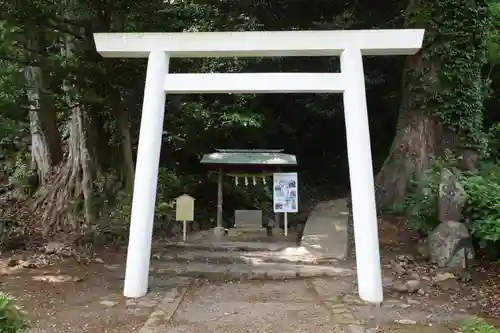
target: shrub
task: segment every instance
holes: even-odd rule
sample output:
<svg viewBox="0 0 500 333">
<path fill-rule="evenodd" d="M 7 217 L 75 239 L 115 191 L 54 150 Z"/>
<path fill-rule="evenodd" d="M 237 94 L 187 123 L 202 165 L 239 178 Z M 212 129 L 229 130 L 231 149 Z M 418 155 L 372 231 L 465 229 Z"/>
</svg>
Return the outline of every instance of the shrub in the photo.
<svg viewBox="0 0 500 333">
<path fill-rule="evenodd" d="M 471 221 L 470 226 L 472 235 L 479 240 L 479 243 L 482 248 L 488 248 L 497 245 L 500 240 L 500 167 L 493 164 L 485 164 L 478 172 L 468 176 L 464 176 L 462 182 L 468 196 L 468 200 L 464 209 L 464 217 Z"/>
<path fill-rule="evenodd" d="M 438 219 L 437 209 L 440 177 L 440 172 L 439 168 L 432 168 L 428 170 L 421 176 L 411 181 L 407 196 L 405 197 L 404 206 L 397 209 L 404 212 L 407 217 L 410 227 L 422 234 L 427 234 L 435 228 L 439 222 Z"/>
<path fill-rule="evenodd" d="M 0 291 L 0 333 L 18 333 L 22 332 L 29 327 L 29 325 L 24 313 L 19 306 L 15 304 L 15 300 L 9 295 Z"/>
<path fill-rule="evenodd" d="M 465 333 L 500 333 L 500 329 L 493 326 L 483 321 L 476 320 L 466 324 L 465 325 L 461 327 L 460 332 Z"/>
<path fill-rule="evenodd" d="M 10 182 L 17 185 L 17 186 L 21 186 L 26 185 L 26 180 L 29 174 L 30 170 L 28 164 L 26 163 L 25 156 L 22 154 L 18 154 L 15 161 L 15 164 L 10 177 Z"/>
<path fill-rule="evenodd" d="M 431 231 L 439 224 L 438 215 L 438 207 L 439 187 L 441 176 L 441 170 L 456 164 L 456 160 L 451 152 L 447 152 L 443 158 L 436 161 L 433 167 L 427 170 L 420 176 L 412 180 L 409 187 L 402 207 L 394 207 L 393 210 L 403 213 L 407 216 L 410 227 L 415 230 L 424 235 L 428 234 Z"/>
<path fill-rule="evenodd" d="M 117 245 L 125 243 L 128 238 L 132 205 L 132 194 L 122 188 L 114 192 L 113 196 L 109 195 L 103 201 L 98 223 L 94 224 L 85 241 L 95 244 L 112 244 Z M 173 199 L 181 193 L 182 185 L 176 174 L 167 168 L 159 167 L 155 214 L 157 219 L 163 218 L 173 211 Z"/>
</svg>

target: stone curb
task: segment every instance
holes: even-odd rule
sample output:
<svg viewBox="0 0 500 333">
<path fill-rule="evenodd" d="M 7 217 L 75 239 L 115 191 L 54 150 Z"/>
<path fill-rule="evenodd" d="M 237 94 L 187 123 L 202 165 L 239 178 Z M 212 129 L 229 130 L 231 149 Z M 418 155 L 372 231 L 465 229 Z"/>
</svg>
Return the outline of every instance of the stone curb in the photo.
<svg viewBox="0 0 500 333">
<path fill-rule="evenodd" d="M 164 333 L 167 328 L 169 323 L 177 310 L 190 286 L 186 287 L 175 287 L 167 292 L 165 296 L 153 313 L 149 317 L 142 328 L 140 329 L 139 333 Z"/>
</svg>

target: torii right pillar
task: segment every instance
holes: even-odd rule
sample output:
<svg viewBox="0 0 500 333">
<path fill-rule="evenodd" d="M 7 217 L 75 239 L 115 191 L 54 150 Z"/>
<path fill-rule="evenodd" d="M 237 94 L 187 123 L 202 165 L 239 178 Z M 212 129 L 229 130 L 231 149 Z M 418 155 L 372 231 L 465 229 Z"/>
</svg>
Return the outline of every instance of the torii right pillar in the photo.
<svg viewBox="0 0 500 333">
<path fill-rule="evenodd" d="M 357 268 L 357 275 L 359 294 L 362 299 L 376 303 L 382 302 L 383 298 L 378 231 L 378 224 L 375 200 L 374 182 L 367 106 L 363 62 L 361 50 L 357 49 L 345 49 L 341 54 L 341 72 L 346 81 L 343 95 L 350 179 Z"/>
</svg>

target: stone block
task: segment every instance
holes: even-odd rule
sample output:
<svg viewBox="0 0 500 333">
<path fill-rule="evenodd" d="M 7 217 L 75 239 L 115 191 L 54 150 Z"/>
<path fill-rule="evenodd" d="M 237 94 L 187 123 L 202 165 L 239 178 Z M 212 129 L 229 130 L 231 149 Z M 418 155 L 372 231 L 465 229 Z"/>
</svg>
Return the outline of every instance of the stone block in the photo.
<svg viewBox="0 0 500 333">
<path fill-rule="evenodd" d="M 262 210 L 235 210 L 235 221 L 234 228 L 255 229 L 262 229 Z"/>
<path fill-rule="evenodd" d="M 226 229 L 222 227 L 215 227 L 213 230 L 213 234 L 215 238 L 219 238 L 223 237 L 226 233 Z"/>
<path fill-rule="evenodd" d="M 467 199 L 467 195 L 463 187 L 458 180 L 458 176 L 448 169 L 443 169 L 441 173 L 441 182 L 439 186 L 439 190 L 438 213 L 440 222 L 453 221 L 460 221 L 462 216 L 462 211 Z"/>
</svg>

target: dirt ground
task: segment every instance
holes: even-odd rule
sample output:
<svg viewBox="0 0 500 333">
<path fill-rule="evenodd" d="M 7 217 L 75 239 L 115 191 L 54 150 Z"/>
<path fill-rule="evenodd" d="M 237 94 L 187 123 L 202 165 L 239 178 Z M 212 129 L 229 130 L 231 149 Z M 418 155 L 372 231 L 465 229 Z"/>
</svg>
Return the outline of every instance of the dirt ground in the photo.
<svg viewBox="0 0 500 333">
<path fill-rule="evenodd" d="M 80 328 L 77 332 L 106 332 L 110 333 L 121 332 L 134 332 L 141 328 L 156 305 L 154 301 L 162 296 L 160 289 L 154 290 L 147 297 L 151 304 L 139 307 L 126 300 L 121 294 L 122 290 L 125 252 L 121 252 L 110 254 L 100 253 L 98 262 L 87 264 L 79 264 L 72 258 L 59 262 L 52 266 L 35 269 L 11 269 L 3 267 L 4 274 L 1 278 L 1 289 L 13 295 L 25 309 L 33 323 L 34 329 L 29 332 L 74 332 L 75 326 Z"/>
<path fill-rule="evenodd" d="M 34 253 L 5 253 L 0 256 L 0 289 L 13 295 L 25 309 L 33 323 L 30 333 L 40 332 L 61 333 L 98 333 L 138 332 L 162 299 L 166 290 L 174 284 L 178 285 L 183 282 L 173 277 L 156 277 L 150 285 L 151 292 L 145 297 L 138 300 L 127 300 L 122 295 L 126 251 L 122 249 L 96 249 L 89 262 L 77 262 L 74 257 L 62 258 L 37 256 L 38 260 L 50 261 L 43 267 L 8 267 L 13 257 L 31 258 Z M 496 291 L 500 289 L 499 270 L 498 265 L 491 264 L 474 269 L 472 282 L 446 288 L 428 290 L 425 304 L 436 302 L 460 306 L 470 313 L 474 313 L 486 318 L 500 318 L 500 294 Z M 402 253 L 412 253 L 414 249 L 413 235 L 409 233 L 401 233 L 393 224 L 383 223 L 380 230 L 382 260 L 385 268 L 393 258 Z"/>
<path fill-rule="evenodd" d="M 469 312 L 475 313 L 479 316 L 492 319 L 496 326 L 500 326 L 500 321 L 494 318 L 500 318 L 500 281 L 500 262 L 488 262 L 481 260 L 476 260 L 470 269 L 471 279 L 467 283 L 451 284 L 444 283 L 436 289 L 429 290 L 429 296 L 430 300 L 445 300 L 451 304 L 459 304 L 464 302 L 468 302 Z M 405 254 L 416 255 L 417 235 L 408 231 L 405 221 L 380 221 L 379 235 L 380 239 L 382 266 L 389 267 L 388 263 L 399 254 Z M 421 263 L 421 270 L 426 271 L 433 270 L 426 263 Z"/>
</svg>

